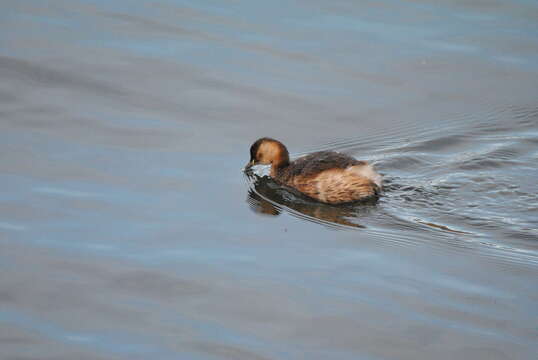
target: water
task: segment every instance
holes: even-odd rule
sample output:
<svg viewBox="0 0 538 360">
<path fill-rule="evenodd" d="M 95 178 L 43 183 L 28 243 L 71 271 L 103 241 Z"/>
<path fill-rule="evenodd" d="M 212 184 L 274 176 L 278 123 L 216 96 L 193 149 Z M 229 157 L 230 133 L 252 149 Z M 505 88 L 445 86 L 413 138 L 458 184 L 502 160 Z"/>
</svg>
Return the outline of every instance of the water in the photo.
<svg viewBox="0 0 538 360">
<path fill-rule="evenodd" d="M 0 8 L 0 136 L 0 359 L 9 359 L 493 359 L 534 359 L 538 349 L 538 102 L 538 6 L 532 1 L 449 2 L 247 1 L 58 1 L 1 3 Z M 372 162 L 385 177 L 385 195 L 376 203 L 336 207 L 311 202 L 263 177 L 246 177 L 242 172 L 251 143 L 260 136 L 272 136 L 286 143 L 294 157 L 315 150 L 338 150 Z"/>
</svg>

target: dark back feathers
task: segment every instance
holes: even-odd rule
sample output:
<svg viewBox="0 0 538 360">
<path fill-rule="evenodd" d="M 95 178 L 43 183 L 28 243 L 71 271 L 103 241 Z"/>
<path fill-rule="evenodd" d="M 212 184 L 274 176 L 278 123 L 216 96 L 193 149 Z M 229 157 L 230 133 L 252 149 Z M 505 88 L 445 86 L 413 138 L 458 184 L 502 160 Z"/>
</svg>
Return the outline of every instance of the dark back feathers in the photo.
<svg viewBox="0 0 538 360">
<path fill-rule="evenodd" d="M 299 158 L 290 163 L 286 168 L 282 169 L 282 174 L 278 174 L 284 178 L 288 178 L 300 175 L 308 177 L 317 174 L 326 170 L 338 168 L 344 169 L 350 166 L 365 164 L 365 161 L 360 161 L 348 155 L 332 151 L 320 151 Z"/>
</svg>

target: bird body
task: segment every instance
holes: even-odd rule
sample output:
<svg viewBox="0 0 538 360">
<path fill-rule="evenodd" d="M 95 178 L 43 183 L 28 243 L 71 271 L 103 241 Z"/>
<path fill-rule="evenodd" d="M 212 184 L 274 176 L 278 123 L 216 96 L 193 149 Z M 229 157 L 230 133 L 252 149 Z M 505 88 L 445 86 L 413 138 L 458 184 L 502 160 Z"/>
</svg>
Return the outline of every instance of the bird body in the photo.
<svg viewBox="0 0 538 360">
<path fill-rule="evenodd" d="M 381 189 L 382 178 L 367 162 L 357 160 L 350 156 L 332 151 L 326 151 L 316 152 L 299 158 L 294 161 L 289 162 L 289 154 L 285 146 L 278 141 L 270 138 L 260 138 L 251 147 L 251 160 L 249 165 L 262 164 L 271 164 L 271 177 L 279 183 L 293 188 L 313 199 L 330 204 L 336 204 L 369 199 L 377 197 Z"/>
</svg>

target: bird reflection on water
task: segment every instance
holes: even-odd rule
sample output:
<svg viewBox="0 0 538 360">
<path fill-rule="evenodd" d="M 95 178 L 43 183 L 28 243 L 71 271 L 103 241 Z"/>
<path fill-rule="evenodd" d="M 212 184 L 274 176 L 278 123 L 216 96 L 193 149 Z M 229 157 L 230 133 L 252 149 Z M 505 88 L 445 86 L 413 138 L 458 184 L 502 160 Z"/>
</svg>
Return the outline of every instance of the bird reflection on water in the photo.
<svg viewBox="0 0 538 360">
<path fill-rule="evenodd" d="M 318 223 L 329 227 L 343 229 L 347 227 L 360 228 L 365 228 L 358 221 L 370 212 L 376 203 L 376 199 L 363 202 L 335 205 L 324 204 L 310 199 L 291 188 L 283 187 L 267 176 L 260 176 L 254 173 L 251 169 L 247 169 L 245 174 L 250 186 L 248 191 L 247 202 L 252 211 L 259 214 L 277 216 L 285 211 L 294 216 L 301 219 Z"/>
</svg>

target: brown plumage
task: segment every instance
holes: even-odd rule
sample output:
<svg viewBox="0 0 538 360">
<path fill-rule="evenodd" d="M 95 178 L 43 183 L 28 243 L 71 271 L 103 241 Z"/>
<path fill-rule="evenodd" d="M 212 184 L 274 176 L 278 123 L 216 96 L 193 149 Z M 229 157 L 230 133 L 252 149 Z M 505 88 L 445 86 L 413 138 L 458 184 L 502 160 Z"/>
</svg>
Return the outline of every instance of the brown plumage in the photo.
<svg viewBox="0 0 538 360">
<path fill-rule="evenodd" d="M 381 189 L 381 177 L 367 162 L 357 160 L 347 155 L 331 151 L 323 151 L 310 154 L 291 162 L 286 147 L 278 141 L 270 138 L 260 138 L 250 148 L 251 159 L 248 166 L 259 164 L 271 164 L 271 177 L 277 182 L 294 188 L 306 195 L 319 201 L 334 204 L 370 199 L 378 196 Z"/>
</svg>

